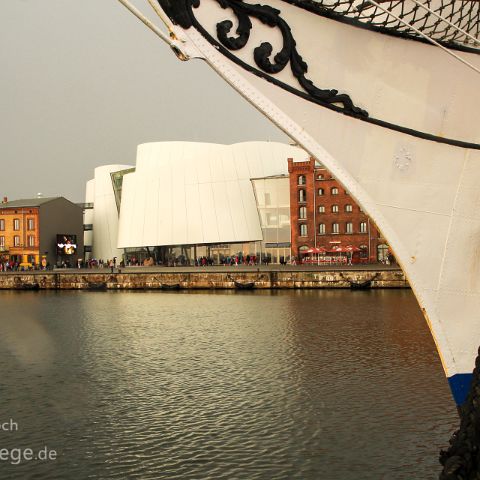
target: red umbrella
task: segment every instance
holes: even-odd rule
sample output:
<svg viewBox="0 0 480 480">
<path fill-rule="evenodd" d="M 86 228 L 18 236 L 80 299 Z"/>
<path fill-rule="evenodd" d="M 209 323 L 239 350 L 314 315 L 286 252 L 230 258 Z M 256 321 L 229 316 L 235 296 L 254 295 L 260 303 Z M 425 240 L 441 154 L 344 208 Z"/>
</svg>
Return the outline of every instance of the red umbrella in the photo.
<svg viewBox="0 0 480 480">
<path fill-rule="evenodd" d="M 311 248 L 305 251 L 304 253 L 309 253 L 314 254 L 325 253 L 326 250 L 321 248 L 311 247 Z"/>
<path fill-rule="evenodd" d="M 335 246 L 331 248 L 330 252 L 339 253 L 344 253 L 349 251 L 351 251 L 347 249 L 348 247 L 339 246 Z"/>
<path fill-rule="evenodd" d="M 313 256 L 314 254 L 317 255 L 317 260 L 318 264 L 320 262 L 320 258 L 319 255 L 322 254 L 326 253 L 326 249 L 322 247 L 320 248 L 315 247 L 311 247 L 311 248 L 303 252 L 303 253 L 312 255 L 310 260 L 313 264 Z"/>
<path fill-rule="evenodd" d="M 359 252 L 360 250 L 361 249 L 355 246 L 350 245 L 344 248 L 346 248 L 346 251 L 351 252 Z"/>
</svg>

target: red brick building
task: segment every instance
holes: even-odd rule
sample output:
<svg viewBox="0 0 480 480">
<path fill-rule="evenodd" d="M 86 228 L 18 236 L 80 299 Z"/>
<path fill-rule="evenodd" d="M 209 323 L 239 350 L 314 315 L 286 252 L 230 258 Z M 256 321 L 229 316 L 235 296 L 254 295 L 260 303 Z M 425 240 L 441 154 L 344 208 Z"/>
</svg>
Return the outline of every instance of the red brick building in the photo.
<svg viewBox="0 0 480 480">
<path fill-rule="evenodd" d="M 338 181 L 334 179 L 328 170 L 318 164 L 314 159 L 304 162 L 295 162 L 288 158 L 288 165 L 290 181 L 291 241 L 292 254 L 298 258 L 303 257 L 302 253 L 312 247 L 325 248 L 328 252 L 339 246 L 343 247 L 352 246 L 361 250 L 353 255 L 353 262 L 373 262 L 385 260 L 388 253 L 388 246 L 381 236 L 373 222 L 361 209 Z"/>
</svg>

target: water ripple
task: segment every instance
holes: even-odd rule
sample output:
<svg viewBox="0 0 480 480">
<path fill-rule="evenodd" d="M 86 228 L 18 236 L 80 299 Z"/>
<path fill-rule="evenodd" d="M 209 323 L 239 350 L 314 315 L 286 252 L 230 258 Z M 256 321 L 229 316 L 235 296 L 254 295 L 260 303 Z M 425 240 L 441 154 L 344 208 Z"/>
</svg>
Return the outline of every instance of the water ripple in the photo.
<svg viewBox="0 0 480 480">
<path fill-rule="evenodd" d="M 19 424 L 19 431 L 0 435 L 0 448 L 47 447 L 59 451 L 57 461 L 2 465 L 2 479 L 121 479 L 282 480 L 435 479 L 438 475 L 438 450 L 445 445 L 458 419 L 431 337 L 412 294 L 405 291 L 350 292 L 346 291 L 295 291 L 242 293 L 150 293 L 44 292 L 34 293 L 0 292 L 3 310 L 0 320 L 0 360 L 2 364 L 0 418 L 14 418 Z"/>
</svg>

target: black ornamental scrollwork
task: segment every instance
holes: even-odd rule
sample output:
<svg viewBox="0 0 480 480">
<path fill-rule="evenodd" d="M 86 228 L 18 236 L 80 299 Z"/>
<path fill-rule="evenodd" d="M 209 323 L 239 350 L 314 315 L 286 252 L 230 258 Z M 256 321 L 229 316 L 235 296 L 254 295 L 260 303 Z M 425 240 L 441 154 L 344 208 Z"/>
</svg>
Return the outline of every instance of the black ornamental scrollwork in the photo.
<svg viewBox="0 0 480 480">
<path fill-rule="evenodd" d="M 236 36 L 229 36 L 234 24 L 228 19 L 217 24 L 217 37 L 224 46 L 230 50 L 238 50 L 245 47 L 249 40 L 252 24 L 250 17 L 254 17 L 267 26 L 279 28 L 283 39 L 283 45 L 280 51 L 271 59 L 273 48 L 270 42 L 264 42 L 255 48 L 253 54 L 256 65 L 263 71 L 272 75 L 279 73 L 289 64 L 293 75 L 305 91 L 313 97 L 326 103 L 343 105 L 343 109 L 357 115 L 368 116 L 367 112 L 354 105 L 350 97 L 346 94 L 338 94 L 338 90 L 330 89 L 321 89 L 314 85 L 312 81 L 306 78 L 308 66 L 299 53 L 289 25 L 281 16 L 279 10 L 267 5 L 255 5 L 247 4 L 240 0 L 216 0 L 223 9 L 230 8 L 236 15 L 238 22 L 238 26 L 236 30 Z"/>
<path fill-rule="evenodd" d="M 216 27 L 217 40 L 229 51 L 237 51 L 247 46 L 253 26 L 251 18 L 255 18 L 265 25 L 280 30 L 283 41 L 281 49 L 273 56 L 273 45 L 265 41 L 253 49 L 253 58 L 256 65 L 267 77 L 277 74 L 285 69 L 288 64 L 292 73 L 302 88 L 308 95 L 322 104 L 331 105 L 344 112 L 355 116 L 368 117 L 368 112 L 354 105 L 349 95 L 340 93 L 334 89 L 321 89 L 306 77 L 308 66 L 299 53 L 290 26 L 281 16 L 281 11 L 268 5 L 252 4 L 243 3 L 243 0 L 214 0 L 224 9 L 231 9 L 237 18 L 238 26 L 232 33 L 233 24 L 232 20 L 225 20 L 218 23 Z M 205 34 L 205 30 L 197 23 L 192 8 L 199 8 L 201 0 L 159 0 L 162 6 L 170 17 L 177 23 L 187 29 L 193 25 Z"/>
</svg>

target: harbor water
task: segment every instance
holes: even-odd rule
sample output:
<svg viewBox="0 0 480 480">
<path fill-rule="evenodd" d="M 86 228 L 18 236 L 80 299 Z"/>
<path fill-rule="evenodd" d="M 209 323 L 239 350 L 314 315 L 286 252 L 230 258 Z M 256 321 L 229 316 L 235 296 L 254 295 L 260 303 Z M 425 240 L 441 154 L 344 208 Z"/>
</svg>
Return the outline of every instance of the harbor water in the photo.
<svg viewBox="0 0 480 480">
<path fill-rule="evenodd" d="M 438 456 L 459 421 L 431 335 L 412 293 L 407 290 L 350 291 L 346 290 L 167 292 L 92 292 L 80 291 L 0 292 L 0 478 L 5 479 L 118 479 L 283 480 L 436 479 L 439 472 Z M 33 452 L 33 459 L 17 458 L 27 448 Z"/>
</svg>

